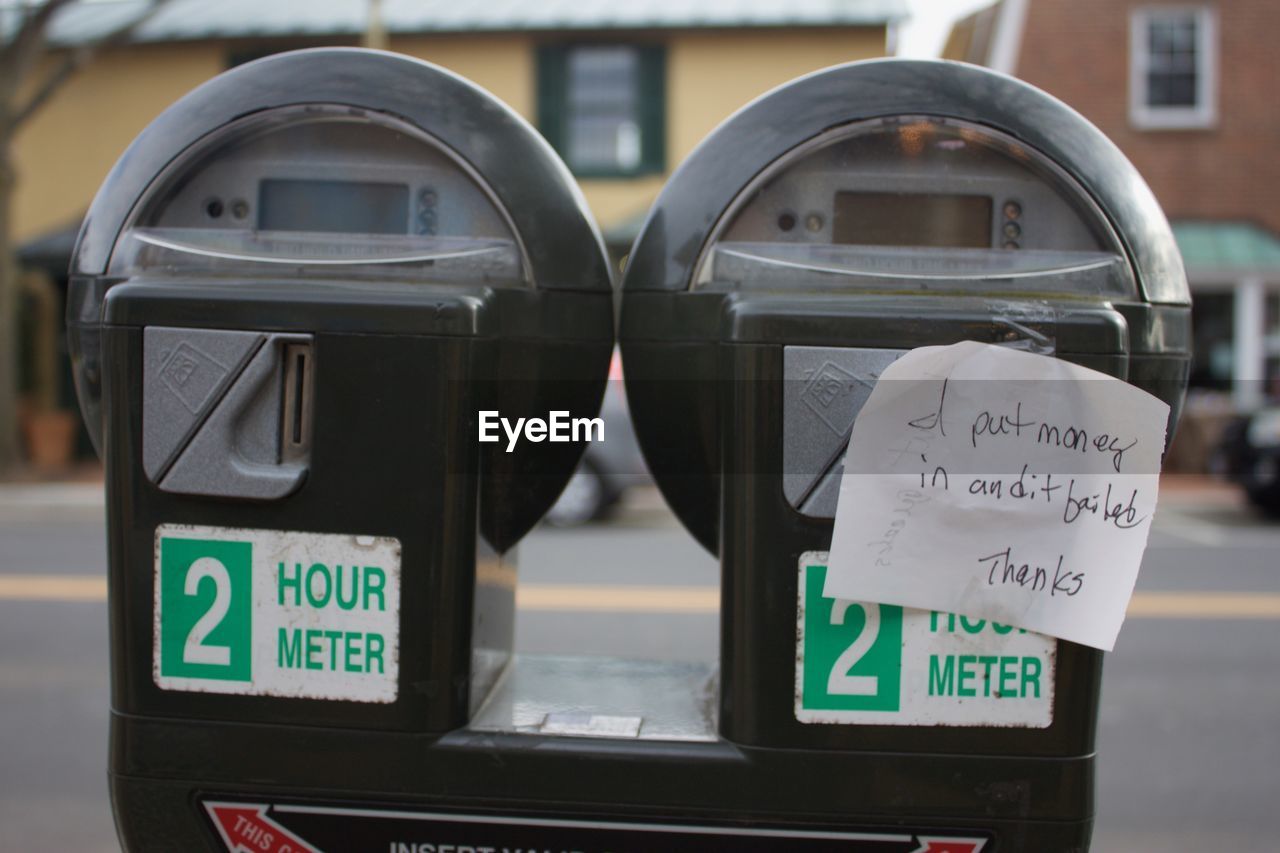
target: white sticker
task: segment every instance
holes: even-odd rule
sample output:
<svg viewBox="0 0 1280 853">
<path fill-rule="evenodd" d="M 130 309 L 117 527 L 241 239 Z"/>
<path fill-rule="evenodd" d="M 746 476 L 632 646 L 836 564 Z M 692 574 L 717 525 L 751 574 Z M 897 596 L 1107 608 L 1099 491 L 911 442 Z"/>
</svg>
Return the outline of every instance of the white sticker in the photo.
<svg viewBox="0 0 1280 853">
<path fill-rule="evenodd" d="M 163 524 L 155 533 L 154 681 L 166 690 L 388 703 L 397 699 L 401 547 L 395 538 Z"/>
<path fill-rule="evenodd" d="M 972 342 L 913 350 L 885 369 L 855 423 L 844 464 L 825 595 L 965 614 L 1109 650 L 1114 646 L 1135 582 L 1154 512 L 1169 406 L 1121 380 L 1053 358 Z"/>
<path fill-rule="evenodd" d="M 800 558 L 795 718 L 804 723 L 919 726 L 978 726 L 1044 728 L 1052 723 L 1057 641 L 1042 635 L 981 619 L 896 606 L 834 599 L 823 596 L 827 552 L 807 552 Z"/>
</svg>

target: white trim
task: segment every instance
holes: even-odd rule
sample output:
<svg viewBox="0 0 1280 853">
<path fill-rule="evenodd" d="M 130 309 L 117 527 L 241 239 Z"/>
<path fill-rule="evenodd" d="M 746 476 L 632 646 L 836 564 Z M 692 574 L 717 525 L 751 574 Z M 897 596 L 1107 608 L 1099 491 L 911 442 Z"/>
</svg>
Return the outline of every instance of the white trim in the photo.
<svg viewBox="0 0 1280 853">
<path fill-rule="evenodd" d="M 1131 9 L 1129 26 L 1129 119 L 1134 127 L 1146 130 L 1173 129 L 1202 129 L 1215 127 L 1217 120 L 1217 103 L 1219 52 L 1216 11 L 1210 6 L 1147 6 Z M 1152 107 L 1147 102 L 1147 62 L 1149 57 L 1146 40 L 1149 25 L 1154 18 L 1194 13 L 1196 21 L 1197 92 L 1195 107 Z"/>
<path fill-rule="evenodd" d="M 1262 280 L 1251 278 L 1239 281 L 1235 290 L 1233 327 L 1234 335 L 1233 368 L 1233 401 L 1237 411 L 1249 412 L 1258 408 L 1263 402 L 1262 382 L 1265 375 L 1266 289 Z"/>
<path fill-rule="evenodd" d="M 988 51 L 987 66 L 992 69 L 1010 75 L 1015 75 L 1024 32 L 1029 0 L 1002 0 L 999 6 L 993 39 Z"/>
</svg>

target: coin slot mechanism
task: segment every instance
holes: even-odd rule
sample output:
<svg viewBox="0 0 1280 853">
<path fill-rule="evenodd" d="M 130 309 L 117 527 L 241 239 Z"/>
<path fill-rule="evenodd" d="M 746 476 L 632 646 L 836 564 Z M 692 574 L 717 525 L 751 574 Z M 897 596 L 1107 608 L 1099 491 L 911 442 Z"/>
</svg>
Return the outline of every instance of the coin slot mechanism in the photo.
<svg viewBox="0 0 1280 853">
<path fill-rule="evenodd" d="M 291 462 L 306 459 L 310 449 L 312 425 L 312 402 L 314 375 L 312 346 L 308 344 L 288 344 L 285 348 L 283 363 L 284 379 L 281 449 L 281 462 Z"/>
</svg>

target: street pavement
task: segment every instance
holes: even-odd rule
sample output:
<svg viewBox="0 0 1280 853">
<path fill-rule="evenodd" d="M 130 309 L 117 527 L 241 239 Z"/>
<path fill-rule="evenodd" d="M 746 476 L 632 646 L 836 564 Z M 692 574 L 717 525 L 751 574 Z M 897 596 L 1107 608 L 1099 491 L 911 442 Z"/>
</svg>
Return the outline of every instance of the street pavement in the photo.
<svg viewBox="0 0 1280 853">
<path fill-rule="evenodd" d="M 1132 610 L 1115 650 L 1106 660 L 1098 739 L 1098 822 L 1093 849 L 1102 853 L 1276 851 L 1274 813 L 1280 794 L 1280 525 L 1266 523 L 1243 508 L 1233 493 L 1197 482 L 1164 490 Z M 0 851 L 73 850 L 88 853 L 116 850 L 106 786 L 109 663 L 105 600 L 105 535 L 101 500 L 94 486 L 0 486 Z M 634 494 L 615 523 L 568 530 L 540 529 L 521 545 L 517 647 L 526 652 L 582 652 L 650 659 L 714 660 L 717 651 L 716 562 L 693 542 L 650 490 Z"/>
</svg>

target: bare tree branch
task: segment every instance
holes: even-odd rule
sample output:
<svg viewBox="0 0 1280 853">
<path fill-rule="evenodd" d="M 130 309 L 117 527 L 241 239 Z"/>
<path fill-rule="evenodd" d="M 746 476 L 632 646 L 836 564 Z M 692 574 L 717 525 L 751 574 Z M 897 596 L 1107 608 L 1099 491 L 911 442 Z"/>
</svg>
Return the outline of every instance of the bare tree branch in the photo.
<svg viewBox="0 0 1280 853">
<path fill-rule="evenodd" d="M 11 118 L 11 127 L 15 130 L 39 110 L 67 80 L 103 50 L 119 46 L 129 41 L 137 29 L 153 17 L 170 0 L 152 0 L 146 11 L 114 30 L 90 42 L 72 48 L 63 60 L 39 85 L 35 92 L 20 106 L 15 109 Z M 49 0 L 50 5 L 58 0 Z"/>
<path fill-rule="evenodd" d="M 13 95 L 13 91 L 28 74 L 43 52 L 48 27 L 55 13 L 74 0 L 48 0 L 26 15 L 14 37 L 0 48 L 0 78 L 6 91 L 6 101 Z"/>
<path fill-rule="evenodd" d="M 151 0 L 144 6 L 131 6 L 128 22 L 91 41 L 62 50 L 49 51 L 47 32 L 56 14 L 75 0 L 44 0 L 38 5 L 23 0 L 11 40 L 0 42 L 0 473 L 7 471 L 21 459 L 17 412 L 18 392 L 17 373 L 18 355 L 17 266 L 12 239 L 13 203 L 16 177 L 12 149 L 18 126 L 32 117 L 77 70 L 81 68 L 103 50 L 123 43 L 168 0 Z M 44 65 L 46 56 L 54 57 L 49 66 Z"/>
</svg>

